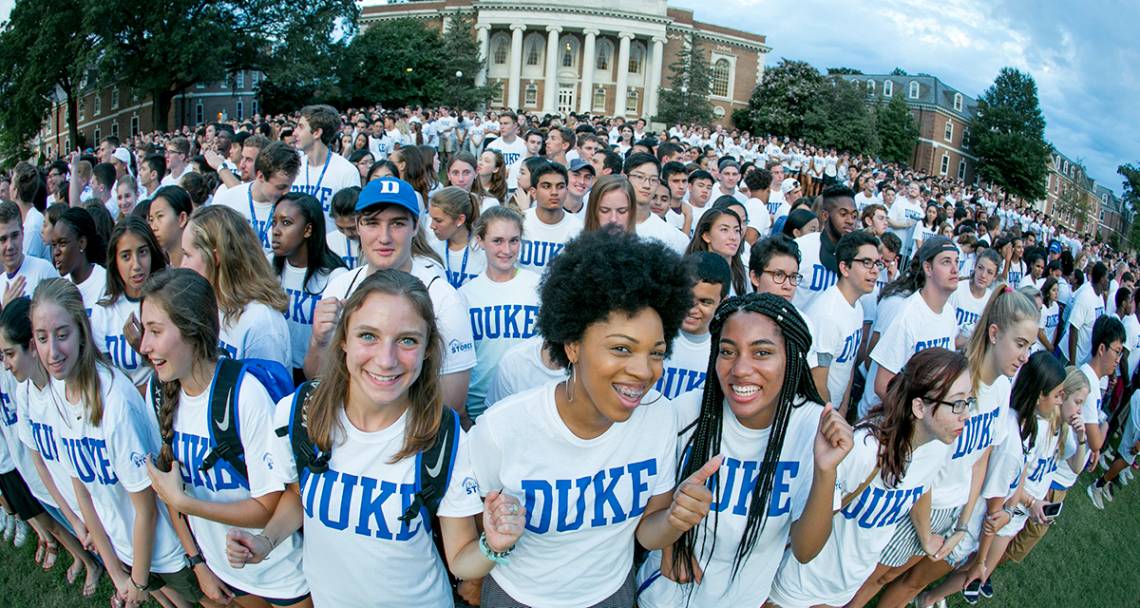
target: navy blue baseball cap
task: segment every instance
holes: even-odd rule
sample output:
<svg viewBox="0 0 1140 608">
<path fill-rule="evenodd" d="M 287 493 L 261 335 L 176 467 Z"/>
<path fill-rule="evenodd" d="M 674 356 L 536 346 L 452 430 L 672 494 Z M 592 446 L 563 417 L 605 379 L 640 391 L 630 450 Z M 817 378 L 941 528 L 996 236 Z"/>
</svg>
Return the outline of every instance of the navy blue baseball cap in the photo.
<svg viewBox="0 0 1140 608">
<path fill-rule="evenodd" d="M 407 182 L 394 177 L 385 176 L 373 180 L 364 186 L 359 195 L 354 210 L 359 213 L 380 205 L 395 205 L 407 209 L 414 220 L 418 221 L 420 213 L 419 205 L 416 193 L 413 187 Z"/>
</svg>

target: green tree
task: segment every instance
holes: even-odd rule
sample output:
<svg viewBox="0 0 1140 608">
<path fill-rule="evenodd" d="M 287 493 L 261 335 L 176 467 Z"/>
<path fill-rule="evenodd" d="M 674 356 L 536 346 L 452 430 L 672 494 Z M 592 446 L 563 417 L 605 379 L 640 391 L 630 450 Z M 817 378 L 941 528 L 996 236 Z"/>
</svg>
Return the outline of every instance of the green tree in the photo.
<svg viewBox="0 0 1140 608">
<path fill-rule="evenodd" d="M 13 7 L 6 27 L 0 34 L 0 97 L 5 101 L 0 106 L 0 155 L 22 157 L 27 156 L 27 145 L 40 129 L 44 118 L 49 113 L 58 90 L 62 102 L 67 104 L 66 126 L 73 146 L 83 145 L 78 130 L 78 96 L 84 84 L 90 49 L 89 35 L 74 25 L 83 21 L 84 4 L 73 0 L 19 0 Z"/>
<path fill-rule="evenodd" d="M 765 71 L 762 82 L 754 91 L 749 101 L 749 121 L 754 131 L 780 136 L 801 137 L 805 131 L 805 117 L 819 104 L 824 87 L 828 86 L 825 78 L 818 70 L 806 62 L 781 59 L 777 65 Z"/>
<path fill-rule="evenodd" d="M 93 34 L 100 72 L 110 79 L 124 81 L 152 96 L 156 128 L 165 130 L 171 104 L 175 96 L 195 83 L 215 81 L 222 75 L 248 69 L 277 69 L 303 80 L 307 68 L 294 65 L 307 62 L 315 50 L 332 43 L 331 34 L 335 29 L 353 30 L 358 8 L 353 0 L 309 0 L 299 3 L 286 0 L 165 0 L 161 2 L 138 0 L 84 0 L 88 7 L 82 26 Z"/>
<path fill-rule="evenodd" d="M 1045 120 L 1040 108 L 1035 81 L 1031 76 L 1013 68 L 1006 67 L 1001 70 L 994 82 L 978 100 L 978 109 L 972 133 L 971 149 L 978 158 L 978 173 L 983 180 L 1001 186 L 1006 192 L 1030 201 L 1045 198 L 1046 192 L 1047 164 L 1050 160 L 1051 146 L 1044 140 Z"/>
<path fill-rule="evenodd" d="M 444 45 L 439 32 L 414 19 L 405 18 L 374 23 L 348 45 L 338 71 L 340 85 L 345 94 L 344 101 L 351 105 L 379 103 L 388 107 L 431 103 L 443 99 L 450 80 L 444 77 L 448 66 L 443 50 Z"/>
<path fill-rule="evenodd" d="M 489 100 L 500 95 L 498 82 L 491 85 L 477 86 L 475 82 L 476 76 L 486 65 L 487 58 L 480 55 L 472 21 L 455 10 L 448 19 L 448 31 L 443 37 L 443 49 L 447 72 L 444 77 L 447 84 L 442 101 L 451 108 L 462 108 L 466 109 L 484 106 Z"/>
<path fill-rule="evenodd" d="M 864 89 L 858 83 L 835 77 L 830 79 L 832 86 L 824 86 L 821 90 L 818 103 L 810 109 L 804 119 L 804 136 L 813 143 L 857 153 L 874 155 L 878 149 L 878 139 L 872 114 L 865 102 Z"/>
<path fill-rule="evenodd" d="M 908 72 L 904 70 L 900 67 L 895 67 L 890 73 L 890 75 L 895 76 L 909 76 Z"/>
<path fill-rule="evenodd" d="M 858 69 L 847 67 L 829 67 L 827 70 L 827 75 L 861 75 L 864 73 Z"/>
<path fill-rule="evenodd" d="M 696 37 L 692 37 L 689 45 L 684 45 L 674 61 L 669 65 L 670 77 L 670 87 L 659 89 L 658 111 L 655 120 L 668 124 L 687 123 L 708 124 L 714 120 L 713 105 L 708 98 L 710 91 L 712 74 L 706 52 Z"/>
<path fill-rule="evenodd" d="M 876 106 L 876 117 L 875 121 L 879 144 L 879 156 L 883 161 L 897 163 L 909 163 L 914 153 L 915 146 L 917 145 L 919 132 L 912 113 L 901 96 L 891 96 L 887 104 Z"/>
<path fill-rule="evenodd" d="M 1135 214 L 1140 207 L 1140 168 L 1130 164 L 1119 165 L 1117 173 L 1123 177 L 1122 192 L 1123 209 L 1126 220 L 1131 224 L 1124 231 L 1128 236 L 1129 243 L 1134 250 L 1140 251 L 1140 221 L 1136 221 Z"/>
</svg>

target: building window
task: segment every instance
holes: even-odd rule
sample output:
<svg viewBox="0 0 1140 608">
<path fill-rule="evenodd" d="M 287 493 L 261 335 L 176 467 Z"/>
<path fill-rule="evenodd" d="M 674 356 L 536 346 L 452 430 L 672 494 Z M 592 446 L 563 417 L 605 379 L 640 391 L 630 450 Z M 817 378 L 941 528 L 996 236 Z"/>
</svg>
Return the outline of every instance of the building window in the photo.
<svg viewBox="0 0 1140 608">
<path fill-rule="evenodd" d="M 112 123 L 111 128 L 111 135 L 115 137 L 118 137 L 119 133 L 119 129 L 118 122 L 116 121 Z"/>
<path fill-rule="evenodd" d="M 941 159 L 940 168 L 940 175 L 947 175 L 949 169 L 950 159 L 948 153 L 944 152 Z"/>
<path fill-rule="evenodd" d="M 716 60 L 712 66 L 711 79 L 711 94 L 714 96 L 727 97 L 729 93 L 729 82 L 730 62 L 726 59 L 722 58 Z"/>
<path fill-rule="evenodd" d="M 866 83 L 867 96 L 873 96 L 875 93 L 876 85 L 874 80 L 868 79 Z"/>
<path fill-rule="evenodd" d="M 78 102 L 78 117 L 79 121 L 84 121 L 86 117 L 86 105 L 85 101 L 81 98 Z"/>
<path fill-rule="evenodd" d="M 99 143 L 102 139 L 101 133 L 101 129 L 99 128 L 95 128 L 93 135 L 93 140 L 95 143 Z"/>
<path fill-rule="evenodd" d="M 101 112 L 101 95 L 97 92 L 93 97 L 93 115 L 99 115 Z"/>
<path fill-rule="evenodd" d="M 508 86 L 506 80 L 499 80 L 500 100 L 500 106 L 506 107 L 508 100 Z"/>
<path fill-rule="evenodd" d="M 111 109 L 115 109 L 119 108 L 120 102 L 120 90 L 116 87 L 111 90 Z"/>
<path fill-rule="evenodd" d="M 593 92 L 592 111 L 597 112 L 604 112 L 606 109 L 606 88 L 599 87 Z"/>
<path fill-rule="evenodd" d="M 202 101 L 199 100 L 196 104 L 195 109 L 195 124 L 201 125 L 204 121 L 204 107 Z"/>
<path fill-rule="evenodd" d="M 525 88 L 524 101 L 524 105 L 532 107 L 537 106 L 537 86 L 533 83 L 528 83 Z"/>
<path fill-rule="evenodd" d="M 630 48 L 629 60 L 627 68 L 629 73 L 634 74 L 640 74 L 644 63 L 645 53 L 645 46 L 639 42 L 633 42 Z"/>
<path fill-rule="evenodd" d="M 917 99 L 919 96 L 920 87 L 918 81 L 911 81 L 909 84 L 909 90 L 908 95 L 910 99 Z"/>
<path fill-rule="evenodd" d="M 885 80 L 883 84 L 883 95 L 886 97 L 893 97 L 893 81 L 889 80 Z"/>
<path fill-rule="evenodd" d="M 140 94 L 138 90 L 132 88 L 130 93 L 131 103 L 137 103 L 141 100 Z"/>
<path fill-rule="evenodd" d="M 244 71 L 239 71 L 236 75 L 236 89 L 244 89 L 244 84 L 245 78 Z"/>
<path fill-rule="evenodd" d="M 543 40 L 538 34 L 527 37 L 525 45 L 525 53 L 524 55 L 526 59 L 525 64 L 528 66 L 537 66 L 541 65 Z"/>
<path fill-rule="evenodd" d="M 570 36 L 566 36 L 560 41 L 561 49 L 561 67 L 572 68 L 577 66 L 577 62 L 579 51 L 578 40 Z"/>
<path fill-rule="evenodd" d="M 638 106 L 639 94 L 638 90 L 632 88 L 628 90 L 626 103 L 627 113 L 631 112 L 638 113 Z"/>
<path fill-rule="evenodd" d="M 954 127 L 952 121 L 947 120 L 945 127 L 944 134 L 944 139 L 947 141 L 952 141 L 953 137 Z"/>
<path fill-rule="evenodd" d="M 139 135 L 139 119 L 137 115 L 132 115 L 130 122 L 130 128 L 131 136 L 133 137 Z"/>
<path fill-rule="evenodd" d="M 963 108 L 963 96 L 959 93 L 955 93 L 953 100 L 953 107 L 955 111 L 961 112 Z"/>
<path fill-rule="evenodd" d="M 255 70 L 251 72 L 250 76 L 251 80 L 251 88 L 256 88 L 258 84 L 259 80 L 259 72 Z"/>
<path fill-rule="evenodd" d="M 608 39 L 600 39 L 597 41 L 595 69 L 608 71 L 611 57 L 613 52 L 613 45 Z"/>
<path fill-rule="evenodd" d="M 251 113 L 254 115 L 258 114 L 258 101 L 256 98 L 251 101 Z"/>
<path fill-rule="evenodd" d="M 232 88 L 233 76 L 231 73 L 226 73 L 222 84 L 223 88 L 228 89 Z"/>
<path fill-rule="evenodd" d="M 492 43 L 492 63 L 496 65 L 505 65 L 507 62 L 510 42 L 508 37 L 505 34 L 501 33 L 496 35 Z"/>
<path fill-rule="evenodd" d="M 195 84 L 195 88 L 200 90 L 206 88 L 206 83 L 202 82 L 199 82 Z"/>
<path fill-rule="evenodd" d="M 968 150 L 970 146 L 970 130 L 967 125 L 963 130 L 962 142 L 961 143 L 961 149 Z"/>
<path fill-rule="evenodd" d="M 966 164 L 965 159 L 960 159 L 958 164 L 957 177 L 960 180 L 964 180 L 966 172 Z"/>
<path fill-rule="evenodd" d="M 238 100 L 236 103 L 236 119 L 240 121 L 244 119 L 244 104 L 242 100 Z"/>
</svg>

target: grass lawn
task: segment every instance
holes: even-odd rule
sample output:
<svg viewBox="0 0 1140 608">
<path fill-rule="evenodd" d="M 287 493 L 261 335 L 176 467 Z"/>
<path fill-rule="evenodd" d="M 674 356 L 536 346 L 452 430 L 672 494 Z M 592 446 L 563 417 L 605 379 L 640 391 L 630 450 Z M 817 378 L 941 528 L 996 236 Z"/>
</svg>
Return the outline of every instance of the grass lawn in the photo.
<svg viewBox="0 0 1140 608">
<path fill-rule="evenodd" d="M 1091 477 L 1085 474 L 1068 497 L 1062 516 L 1023 564 L 1004 564 L 994 576 L 995 597 L 978 604 L 993 607 L 1023 607 L 1046 608 L 1086 606 L 1092 608 L 1134 608 L 1140 605 L 1140 533 L 1140 480 L 1116 491 L 1116 498 L 1103 512 L 1095 510 L 1085 493 L 1085 484 Z M 96 598 L 79 598 L 78 591 L 82 578 L 73 587 L 66 584 L 63 571 L 70 565 L 70 556 L 62 554 L 53 572 L 45 573 L 33 564 L 34 542 L 19 551 L 7 544 L 0 549 L 0 606 L 7 608 L 53 608 L 77 606 L 108 606 L 113 587 L 105 576 Z M 950 605 L 955 608 L 966 606 L 959 595 L 951 598 Z"/>
</svg>

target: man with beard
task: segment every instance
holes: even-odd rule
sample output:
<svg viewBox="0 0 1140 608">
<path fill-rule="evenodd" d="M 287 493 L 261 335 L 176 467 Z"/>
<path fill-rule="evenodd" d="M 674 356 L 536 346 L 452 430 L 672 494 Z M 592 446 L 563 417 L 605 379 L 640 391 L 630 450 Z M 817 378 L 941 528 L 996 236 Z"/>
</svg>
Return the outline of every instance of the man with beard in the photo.
<svg viewBox="0 0 1140 608">
<path fill-rule="evenodd" d="M 838 269 L 835 257 L 836 245 L 842 236 L 854 230 L 857 224 L 858 214 L 855 207 L 854 197 L 855 193 L 849 188 L 841 186 L 832 186 L 823 192 L 818 219 L 821 226 L 821 231 L 799 237 L 797 241 L 802 257 L 801 267 L 804 275 L 804 283 L 796 292 L 793 303 L 801 312 L 807 310 L 812 301 L 836 282 L 838 277 Z"/>
</svg>

